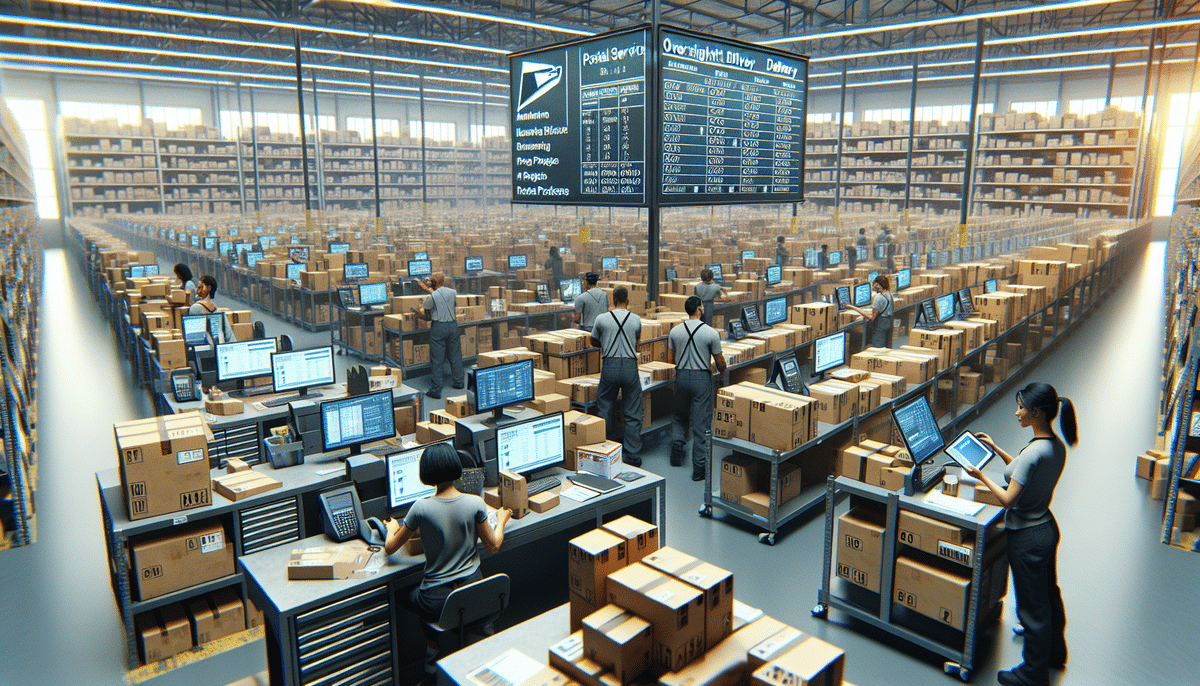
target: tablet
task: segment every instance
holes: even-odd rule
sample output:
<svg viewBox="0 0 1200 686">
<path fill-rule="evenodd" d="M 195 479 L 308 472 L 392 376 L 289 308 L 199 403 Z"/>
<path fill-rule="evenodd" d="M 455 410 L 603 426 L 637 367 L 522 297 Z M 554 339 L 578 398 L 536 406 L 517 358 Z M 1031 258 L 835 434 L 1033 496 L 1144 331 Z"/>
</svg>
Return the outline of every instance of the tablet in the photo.
<svg viewBox="0 0 1200 686">
<path fill-rule="evenodd" d="M 965 467 L 972 467 L 979 470 L 996 454 L 993 450 L 981 441 L 971 431 L 965 431 L 945 448 L 945 452 L 956 462 Z"/>
</svg>

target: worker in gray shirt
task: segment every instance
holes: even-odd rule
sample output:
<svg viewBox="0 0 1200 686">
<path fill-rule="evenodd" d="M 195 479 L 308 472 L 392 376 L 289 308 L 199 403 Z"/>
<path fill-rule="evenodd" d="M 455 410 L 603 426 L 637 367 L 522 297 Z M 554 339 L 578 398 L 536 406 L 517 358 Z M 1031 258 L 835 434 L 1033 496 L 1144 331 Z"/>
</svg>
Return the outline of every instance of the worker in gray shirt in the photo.
<svg viewBox="0 0 1200 686">
<path fill-rule="evenodd" d="M 1003 685 L 1049 684 L 1049 669 L 1063 669 L 1068 656 L 1065 638 L 1065 609 L 1057 577 L 1057 550 L 1060 539 L 1059 527 L 1049 508 L 1055 487 L 1064 469 L 1068 444 L 1073 447 L 1079 441 L 1076 414 L 1071 400 L 1059 396 L 1053 386 L 1035 381 L 1016 393 L 1016 417 L 1022 427 L 1032 429 L 1033 437 L 1015 458 L 1000 448 L 985 434 L 977 434 L 978 438 L 1000 456 L 1007 465 L 1004 471 L 1006 486 L 1001 486 L 974 467 L 963 469 L 991 490 L 1006 509 L 1007 555 L 1016 594 L 1016 609 L 1019 621 L 1024 628 L 1023 663 L 1014 669 L 998 672 L 997 681 Z M 1057 415 L 1062 438 L 1054 433 L 1052 423 Z"/>
<path fill-rule="evenodd" d="M 719 333 L 701 320 L 702 304 L 699 297 L 691 296 L 685 302 L 685 309 L 690 319 L 673 327 L 668 337 L 668 361 L 676 365 L 673 406 L 671 417 L 672 438 L 670 459 L 672 466 L 681 466 L 685 455 L 686 431 L 690 420 L 692 439 L 692 480 L 699 481 L 704 480 L 709 444 L 708 433 L 712 430 L 713 412 L 713 381 L 708 360 L 713 359 L 719 372 L 725 372 L 726 366 Z"/>
<path fill-rule="evenodd" d="M 776 249 L 773 263 L 781 266 L 787 266 L 790 262 L 790 254 L 785 245 L 785 236 L 781 235 L 777 237 Z"/>
<path fill-rule="evenodd" d="M 428 281 L 418 279 L 416 282 L 427 294 L 421 311 L 413 310 L 420 318 L 431 321 L 430 342 L 431 385 L 426 395 L 432 398 L 441 398 L 444 381 L 446 361 L 450 363 L 452 389 L 464 389 L 461 338 L 456 319 L 456 291 L 445 285 L 445 274 L 439 271 Z"/>
<path fill-rule="evenodd" d="M 711 269 L 705 268 L 701 273 L 701 282 L 694 287 L 694 295 L 701 299 L 703 307 L 703 322 L 712 327 L 715 300 L 724 297 L 723 290 L 720 285 L 714 282 L 714 275 Z"/>
<path fill-rule="evenodd" d="M 597 287 L 599 274 L 589 271 L 584 278 L 584 292 L 574 299 L 575 320 L 582 330 L 590 332 L 593 327 L 596 317 L 608 310 L 608 297 L 606 292 Z"/>
<path fill-rule="evenodd" d="M 640 458 L 643 400 L 637 361 L 637 344 L 640 340 L 641 321 L 638 316 L 628 311 L 628 289 L 619 285 L 613 292 L 613 309 L 596 317 L 591 334 L 591 344 L 601 349 L 601 375 L 598 391 L 597 408 L 601 417 L 608 423 L 619 391 L 623 397 L 624 431 L 622 439 L 624 463 L 640 468 L 642 462 Z"/>
</svg>

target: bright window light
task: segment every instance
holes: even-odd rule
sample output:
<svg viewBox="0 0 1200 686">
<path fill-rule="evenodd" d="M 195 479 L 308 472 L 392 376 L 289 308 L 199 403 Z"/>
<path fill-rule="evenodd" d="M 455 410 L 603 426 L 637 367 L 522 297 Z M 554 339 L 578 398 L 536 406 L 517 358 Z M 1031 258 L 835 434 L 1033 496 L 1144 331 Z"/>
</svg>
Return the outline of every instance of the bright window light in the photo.
<svg viewBox="0 0 1200 686">
<path fill-rule="evenodd" d="M 1105 109 L 1105 98 L 1088 98 L 1084 99 L 1069 99 L 1067 112 L 1081 116 L 1098 113 Z M 1135 112 L 1140 112 L 1142 108 L 1142 96 L 1122 96 L 1110 98 L 1110 106 L 1124 111 Z M 1152 107 L 1153 101 L 1153 95 L 1148 99 Z"/>
<path fill-rule="evenodd" d="M 1195 130 L 1197 115 L 1200 111 L 1200 93 L 1175 93 L 1171 97 L 1161 160 L 1156 182 L 1157 186 L 1154 208 L 1154 216 L 1170 216 L 1174 213 L 1182 150 L 1185 143 L 1190 140 Z"/>
<path fill-rule="evenodd" d="M 198 126 L 203 124 L 202 117 L 202 112 L 200 108 L 159 106 L 145 106 L 143 116 L 157 123 L 164 123 L 169 131 L 178 130 L 186 126 Z"/>
<path fill-rule="evenodd" d="M 29 162 L 32 169 L 37 211 L 41 219 L 56 219 L 60 217 L 55 176 L 51 160 L 50 140 L 48 134 L 45 105 L 41 99 L 6 98 L 5 102 L 15 118 L 25 137 L 29 156 Z"/>
<path fill-rule="evenodd" d="M 837 112 L 831 112 L 829 113 L 807 113 L 806 120 L 809 123 L 828 123 L 837 121 Z M 848 111 L 844 113 L 844 122 L 847 124 L 854 124 L 854 111 Z"/>
<path fill-rule="evenodd" d="M 109 103 L 98 103 L 67 101 L 61 101 L 60 106 L 60 113 L 65 117 L 76 117 L 94 121 L 108 119 L 115 119 L 119 125 L 139 125 L 141 120 L 139 109 L 136 105 L 132 105 Z"/>
<path fill-rule="evenodd" d="M 457 140 L 456 133 L 456 124 L 452 122 L 441 122 L 425 121 L 425 137 L 433 141 L 453 141 Z M 419 142 L 421 139 L 421 122 L 418 120 L 410 120 L 409 127 L 410 136 Z"/>
<path fill-rule="evenodd" d="M 268 128 L 271 134 L 290 134 L 298 137 L 300 133 L 297 113 L 275 112 L 255 112 L 253 126 Z M 221 110 L 219 120 L 219 127 L 223 138 L 233 140 L 238 138 L 239 126 L 247 130 L 251 127 L 251 111 L 241 111 L 240 125 L 237 111 Z M 335 116 L 327 115 L 320 115 L 319 123 L 321 130 L 336 130 Z M 313 115 L 305 114 L 306 134 L 315 134 Z"/>
<path fill-rule="evenodd" d="M 1020 113 L 1036 113 L 1046 117 L 1054 116 L 1058 114 L 1058 100 L 1048 100 L 1046 101 L 1034 101 L 1012 102 L 1010 105 L 1010 111 Z"/>
<path fill-rule="evenodd" d="M 507 128 L 503 125 L 486 125 L 486 131 L 483 131 L 483 126 L 475 124 L 470 126 L 470 142 L 477 144 L 480 142 L 480 134 L 483 133 L 483 138 L 494 138 L 496 137 L 503 138 L 507 137 Z"/>
<path fill-rule="evenodd" d="M 376 132 L 381 136 L 400 137 L 400 122 L 396 119 L 376 119 L 376 128 L 372 129 L 370 117 L 346 117 L 346 129 L 358 132 L 361 140 L 373 140 Z"/>
</svg>

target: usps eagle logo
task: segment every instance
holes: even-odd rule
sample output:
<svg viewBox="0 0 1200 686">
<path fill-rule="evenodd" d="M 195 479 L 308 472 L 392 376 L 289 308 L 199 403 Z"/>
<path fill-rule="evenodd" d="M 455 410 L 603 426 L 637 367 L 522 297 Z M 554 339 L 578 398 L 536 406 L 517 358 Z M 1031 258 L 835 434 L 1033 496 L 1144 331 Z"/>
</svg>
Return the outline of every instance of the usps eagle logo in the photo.
<svg viewBox="0 0 1200 686">
<path fill-rule="evenodd" d="M 518 110 L 524 109 L 550 91 L 560 83 L 563 70 L 562 66 L 531 62 L 523 62 L 522 67 Z"/>
</svg>

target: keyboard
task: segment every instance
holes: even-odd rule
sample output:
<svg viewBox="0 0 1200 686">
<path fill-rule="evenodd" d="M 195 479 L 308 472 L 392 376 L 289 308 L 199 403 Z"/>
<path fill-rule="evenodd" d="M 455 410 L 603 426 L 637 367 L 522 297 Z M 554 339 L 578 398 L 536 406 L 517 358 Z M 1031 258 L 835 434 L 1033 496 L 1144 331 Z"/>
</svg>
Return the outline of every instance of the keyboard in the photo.
<svg viewBox="0 0 1200 686">
<path fill-rule="evenodd" d="M 303 396 L 297 394 L 285 396 L 265 401 L 262 404 L 266 407 L 270 407 L 272 408 L 279 407 L 298 400 L 316 397 L 320 397 L 320 394 L 314 393 L 310 393 Z"/>
<path fill-rule="evenodd" d="M 617 481 L 604 478 L 596 475 L 581 472 L 568 478 L 576 484 L 601 493 L 605 493 L 616 490 L 624 486 Z"/>
<path fill-rule="evenodd" d="M 528 483 L 527 488 L 527 495 L 532 496 L 546 491 L 561 485 L 561 480 L 557 477 L 552 476 L 536 480 Z"/>
</svg>

